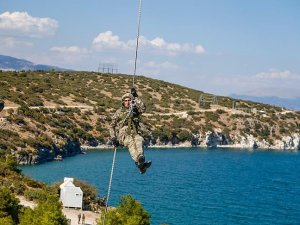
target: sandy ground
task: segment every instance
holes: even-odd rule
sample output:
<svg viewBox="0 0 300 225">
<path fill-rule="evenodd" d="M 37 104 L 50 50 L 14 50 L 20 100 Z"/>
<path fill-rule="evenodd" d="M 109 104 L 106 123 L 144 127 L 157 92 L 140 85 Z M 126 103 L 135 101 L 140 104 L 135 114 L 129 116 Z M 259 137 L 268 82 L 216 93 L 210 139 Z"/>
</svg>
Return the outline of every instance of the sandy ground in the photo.
<svg viewBox="0 0 300 225">
<path fill-rule="evenodd" d="M 74 225 L 83 224 L 81 219 L 80 221 L 80 223 L 78 223 L 78 215 L 81 214 L 81 218 L 82 218 L 83 213 L 85 216 L 85 225 L 96 225 L 96 219 L 99 218 L 100 214 L 99 213 L 95 213 L 91 211 L 84 211 L 79 209 L 67 208 L 63 208 L 62 212 L 63 212 L 67 219 L 68 219 L 71 221 L 71 225 Z M 28 207 L 33 208 L 37 205 L 36 204 L 35 202 L 26 200 L 23 196 L 18 196 L 16 197 L 20 200 L 20 204 Z"/>
<path fill-rule="evenodd" d="M 64 214 L 67 218 L 71 220 L 71 225 L 83 224 L 87 225 L 96 225 L 96 219 L 99 218 L 100 214 L 99 213 L 95 213 L 90 211 L 85 211 L 77 209 L 65 208 L 62 210 Z M 82 223 L 82 220 L 80 220 L 80 223 L 78 223 L 78 215 L 81 214 L 81 219 L 82 217 L 83 213 L 85 216 L 85 223 Z"/>
<path fill-rule="evenodd" d="M 26 200 L 23 196 L 16 196 L 20 201 L 20 205 L 21 205 L 32 208 L 33 209 L 36 205 L 36 203 L 35 202 Z"/>
</svg>

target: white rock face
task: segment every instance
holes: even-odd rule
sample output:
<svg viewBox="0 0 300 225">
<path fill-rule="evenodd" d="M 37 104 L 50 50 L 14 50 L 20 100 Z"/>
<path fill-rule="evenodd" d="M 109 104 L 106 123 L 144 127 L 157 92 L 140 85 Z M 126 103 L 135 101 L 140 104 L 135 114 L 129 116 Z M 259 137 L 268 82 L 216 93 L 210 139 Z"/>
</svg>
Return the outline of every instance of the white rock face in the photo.
<svg viewBox="0 0 300 225">
<path fill-rule="evenodd" d="M 300 135 L 298 134 L 294 134 L 290 136 L 287 136 L 283 137 L 280 144 L 281 148 L 281 149 L 288 150 L 300 150 Z"/>
<path fill-rule="evenodd" d="M 171 142 L 167 143 L 163 143 L 158 139 L 155 146 L 183 147 L 216 147 L 241 148 L 253 150 L 254 149 L 272 149 L 294 151 L 300 150 L 300 134 L 296 133 L 289 136 L 285 136 L 280 140 L 275 140 L 272 146 L 268 141 L 264 140 L 260 140 L 252 135 L 234 135 L 227 136 L 220 130 L 216 130 L 214 131 L 209 131 L 204 133 L 194 134 L 193 136 L 193 140 L 189 142 L 181 142 L 173 144 Z"/>
<path fill-rule="evenodd" d="M 245 148 L 256 149 L 254 148 L 263 149 L 267 149 L 290 150 L 300 150 L 300 134 L 291 134 L 293 135 L 283 137 L 282 140 L 275 140 L 274 144 L 272 145 L 265 140 L 260 141 L 252 135 L 248 135 L 244 136 L 238 135 L 227 137 L 220 131 L 214 132 L 209 131 L 204 134 L 200 134 L 199 137 L 200 146 L 213 147 L 230 147 Z"/>
</svg>

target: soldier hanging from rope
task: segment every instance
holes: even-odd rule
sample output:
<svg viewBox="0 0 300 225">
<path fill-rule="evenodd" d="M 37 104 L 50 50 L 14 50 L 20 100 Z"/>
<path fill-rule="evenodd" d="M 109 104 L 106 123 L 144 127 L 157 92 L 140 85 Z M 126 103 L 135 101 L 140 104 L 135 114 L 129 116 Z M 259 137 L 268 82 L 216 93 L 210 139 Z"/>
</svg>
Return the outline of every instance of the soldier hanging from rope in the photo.
<svg viewBox="0 0 300 225">
<path fill-rule="evenodd" d="M 140 115 L 144 112 L 146 108 L 144 104 L 138 96 L 136 89 L 134 87 L 131 89 L 131 93 L 128 93 L 122 96 L 122 107 L 117 110 L 113 116 L 110 131 L 111 141 L 116 148 L 120 143 L 127 147 L 129 151 L 131 156 L 139 170 L 141 174 L 145 173 L 147 169 L 151 166 L 151 161 L 145 161 L 143 146 L 144 140 L 141 133 L 145 129 L 143 125 L 140 121 Z"/>
</svg>

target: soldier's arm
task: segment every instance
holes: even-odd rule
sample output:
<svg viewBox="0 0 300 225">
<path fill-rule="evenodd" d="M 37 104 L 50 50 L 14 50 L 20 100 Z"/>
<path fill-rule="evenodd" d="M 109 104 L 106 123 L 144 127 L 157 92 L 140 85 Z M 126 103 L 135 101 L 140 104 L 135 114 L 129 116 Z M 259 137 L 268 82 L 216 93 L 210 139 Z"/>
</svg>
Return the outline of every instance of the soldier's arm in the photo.
<svg viewBox="0 0 300 225">
<path fill-rule="evenodd" d="M 112 122 L 111 122 L 109 130 L 111 138 L 116 137 L 116 130 L 115 130 L 119 116 L 119 110 L 117 110 L 113 116 L 112 118 Z"/>
<path fill-rule="evenodd" d="M 134 98 L 134 100 L 137 110 L 138 108 L 138 113 L 141 114 L 145 112 L 146 108 L 145 104 L 143 102 L 138 96 L 137 91 L 135 87 L 132 87 L 131 89 L 131 93 Z"/>
<path fill-rule="evenodd" d="M 146 106 L 142 100 L 141 98 L 136 97 L 135 100 L 136 105 L 139 113 L 141 114 L 145 112 L 146 110 Z"/>
</svg>

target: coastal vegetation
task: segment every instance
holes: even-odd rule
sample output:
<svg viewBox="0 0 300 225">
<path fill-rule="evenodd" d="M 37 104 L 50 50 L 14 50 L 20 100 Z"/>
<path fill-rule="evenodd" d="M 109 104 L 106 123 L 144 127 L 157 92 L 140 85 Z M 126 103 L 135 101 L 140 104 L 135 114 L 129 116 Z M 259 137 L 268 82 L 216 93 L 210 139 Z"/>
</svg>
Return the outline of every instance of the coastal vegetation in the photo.
<svg viewBox="0 0 300 225">
<path fill-rule="evenodd" d="M 108 130 L 112 114 L 120 105 L 120 99 L 122 95 L 129 91 L 132 84 L 132 76 L 120 74 L 106 74 L 90 72 L 26 71 L 16 71 L 8 72 L 0 71 L 1 79 L 0 96 L 4 99 L 6 108 L 0 114 L 1 119 L 0 134 L 0 148 L 6 153 L 14 155 L 19 163 L 38 163 L 53 159 L 56 155 L 66 156 L 80 153 L 80 145 L 96 146 L 100 144 L 109 144 L 109 134 Z M 147 110 L 142 121 L 152 130 L 152 136 L 146 135 L 146 144 L 175 144 L 192 140 L 194 135 L 199 134 L 203 136 L 206 132 L 219 132 L 226 133 L 227 143 L 232 143 L 236 136 L 243 137 L 251 135 L 258 140 L 264 140 L 270 144 L 286 136 L 300 133 L 300 113 L 293 111 L 255 102 L 238 100 L 222 96 L 214 96 L 218 101 L 202 104 L 199 100 L 211 95 L 206 93 L 159 80 L 152 79 L 141 76 L 136 76 L 136 84 L 139 94 L 147 106 Z"/>
<path fill-rule="evenodd" d="M 6 157 L 1 156 L 0 161 L 0 224 L 11 225 L 21 224 L 22 225 L 48 224 L 67 225 L 67 220 L 61 210 L 61 204 L 59 201 L 59 196 L 50 188 L 45 184 L 25 176 L 21 172 L 21 171 L 17 166 L 17 162 L 9 155 Z M 29 200 L 34 200 L 38 205 L 33 209 L 21 205 L 17 196 L 23 196 Z"/>
<path fill-rule="evenodd" d="M 119 205 L 116 209 L 110 210 L 107 212 L 105 220 L 106 224 L 112 225 L 116 224 L 129 225 L 150 225 L 150 216 L 148 212 L 142 207 L 141 203 L 131 197 L 131 195 L 124 195 L 126 196 L 122 196 Z M 97 222 L 98 225 L 104 225 L 104 218 L 100 217 Z"/>
<path fill-rule="evenodd" d="M 69 223 L 62 211 L 62 205 L 59 199 L 59 182 L 55 183 L 50 186 L 23 175 L 17 166 L 16 161 L 9 157 L 5 159 L 3 156 L 0 160 L 0 167 L 1 171 L 0 178 L 0 224 L 11 225 L 68 225 Z M 145 225 L 150 224 L 150 216 L 147 211 L 143 209 L 141 203 L 132 198 L 130 195 L 121 197 L 120 205 L 116 208 L 108 211 L 107 216 L 107 224 L 130 224 Z M 83 205 L 85 210 L 95 210 L 103 212 L 99 214 L 99 221 L 102 221 L 100 215 L 103 216 L 104 208 L 100 206 L 97 197 L 97 191 L 95 187 L 81 180 L 75 179 L 74 183 L 82 189 L 84 193 Z M 23 196 L 26 200 L 35 202 L 36 206 L 33 208 L 23 206 L 17 196 Z"/>
</svg>

